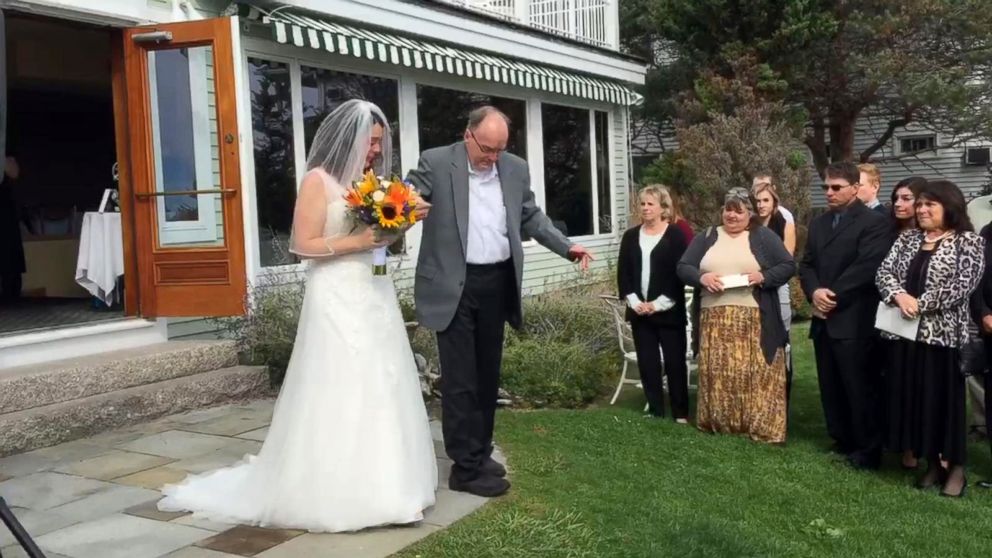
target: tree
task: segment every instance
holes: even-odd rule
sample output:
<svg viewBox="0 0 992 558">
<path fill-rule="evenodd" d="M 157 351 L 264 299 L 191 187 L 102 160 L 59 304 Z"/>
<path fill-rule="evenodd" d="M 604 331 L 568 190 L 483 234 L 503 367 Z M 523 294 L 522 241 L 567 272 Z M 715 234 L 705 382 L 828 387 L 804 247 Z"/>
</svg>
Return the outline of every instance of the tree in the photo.
<svg viewBox="0 0 992 558">
<path fill-rule="evenodd" d="M 621 18 L 625 49 L 644 55 L 648 44 L 693 67 L 697 78 L 708 73 L 729 78 L 741 58 L 751 57 L 766 71 L 755 88 L 766 100 L 805 110 L 805 143 L 820 174 L 831 159 L 867 161 L 887 144 L 897 130 L 910 124 L 941 132 L 941 148 L 960 144 L 972 139 L 992 137 L 992 97 L 988 88 L 992 77 L 992 13 L 985 0 L 624 0 Z M 659 122 L 671 122 L 671 110 L 654 97 L 671 98 L 670 91 L 648 87 L 644 116 Z M 881 121 L 882 132 L 871 143 L 855 151 L 854 137 L 861 118 Z M 725 107 L 726 114 L 732 114 L 735 107 Z M 655 63 L 655 73 L 666 65 Z M 684 84 L 684 76 L 674 80 Z"/>
<path fill-rule="evenodd" d="M 682 206 L 688 220 L 701 226 L 717 222 L 726 191 L 733 186 L 750 187 L 753 175 L 767 172 L 774 177 L 780 196 L 797 217 L 798 222 L 804 222 L 809 206 L 810 174 L 802 143 L 804 122 L 800 112 L 780 101 L 767 101 L 758 87 L 767 87 L 765 72 L 752 58 L 743 57 L 733 69 L 733 78 L 728 78 L 710 73 L 698 79 L 692 95 L 686 95 L 680 103 L 675 125 L 679 149 L 665 154 L 647 173 L 648 177 L 671 186 L 683 201 Z"/>
</svg>

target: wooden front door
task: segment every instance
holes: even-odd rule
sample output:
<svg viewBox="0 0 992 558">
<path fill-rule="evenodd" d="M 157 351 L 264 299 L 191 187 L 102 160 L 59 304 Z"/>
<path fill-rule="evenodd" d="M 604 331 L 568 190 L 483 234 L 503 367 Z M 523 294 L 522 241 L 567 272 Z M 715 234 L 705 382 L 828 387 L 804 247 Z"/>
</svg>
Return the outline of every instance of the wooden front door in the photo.
<svg viewBox="0 0 992 558">
<path fill-rule="evenodd" d="M 144 317 L 175 316 L 226 316 L 243 314 L 247 283 L 246 274 L 239 150 L 231 18 L 215 19 L 130 28 L 123 33 L 123 47 L 131 182 L 140 312 Z"/>
</svg>

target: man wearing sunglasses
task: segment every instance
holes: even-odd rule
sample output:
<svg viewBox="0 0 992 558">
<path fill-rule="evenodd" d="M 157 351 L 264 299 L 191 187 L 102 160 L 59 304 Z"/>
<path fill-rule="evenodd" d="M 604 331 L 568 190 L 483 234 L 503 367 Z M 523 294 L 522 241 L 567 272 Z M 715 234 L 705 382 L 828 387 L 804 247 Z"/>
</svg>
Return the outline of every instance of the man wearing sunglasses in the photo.
<svg viewBox="0 0 992 558">
<path fill-rule="evenodd" d="M 492 440 L 505 322 L 518 329 L 522 323 L 521 300 L 523 259 L 521 237 L 525 234 L 553 252 L 578 263 L 584 271 L 593 257 L 586 249 L 565 237 L 535 203 L 527 161 L 506 152 L 509 135 L 510 118 L 492 106 L 472 110 L 461 142 L 423 152 L 417 169 L 407 176 L 425 200 L 432 204 L 423 232 L 415 278 L 415 302 L 419 323 L 436 332 L 441 372 L 442 428 L 446 452 L 453 462 L 448 488 L 487 497 L 499 496 L 509 490 L 505 468 L 492 459 Z"/>
<path fill-rule="evenodd" d="M 877 421 L 874 371 L 868 369 L 874 334 L 874 320 L 879 298 L 874 282 L 875 275 L 889 248 L 887 219 L 866 206 L 857 198 L 860 174 L 858 167 L 851 162 L 837 162 L 826 167 L 823 187 L 829 211 L 813 220 L 810 226 L 805 252 L 800 264 L 800 277 L 803 290 L 814 307 L 810 336 L 813 340 L 822 401 L 828 432 L 835 442 L 834 451 L 845 454 L 850 464 L 857 468 L 877 469 L 881 456 L 881 432 Z"/>
</svg>

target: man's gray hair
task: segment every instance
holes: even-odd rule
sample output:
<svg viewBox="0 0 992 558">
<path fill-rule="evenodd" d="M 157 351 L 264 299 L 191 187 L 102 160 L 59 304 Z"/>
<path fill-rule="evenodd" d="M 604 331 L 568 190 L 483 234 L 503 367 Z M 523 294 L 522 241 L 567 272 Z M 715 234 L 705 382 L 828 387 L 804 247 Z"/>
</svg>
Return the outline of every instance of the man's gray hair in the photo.
<svg viewBox="0 0 992 558">
<path fill-rule="evenodd" d="M 489 116 L 494 114 L 500 116 L 505 122 L 508 128 L 511 126 L 511 120 L 504 112 L 493 106 L 485 105 L 472 110 L 469 114 L 468 119 L 467 128 L 472 131 L 476 130 L 483 121 Z"/>
</svg>

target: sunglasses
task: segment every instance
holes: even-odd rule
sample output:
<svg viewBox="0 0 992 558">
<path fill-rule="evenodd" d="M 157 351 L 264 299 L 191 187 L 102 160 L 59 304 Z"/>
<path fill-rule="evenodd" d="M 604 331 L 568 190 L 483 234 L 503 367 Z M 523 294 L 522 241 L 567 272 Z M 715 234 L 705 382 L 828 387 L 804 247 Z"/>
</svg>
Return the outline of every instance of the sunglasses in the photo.
<svg viewBox="0 0 992 558">
<path fill-rule="evenodd" d="M 827 184 L 822 184 L 821 187 L 824 192 L 828 191 L 838 192 L 844 188 L 849 187 L 857 187 L 859 184 L 839 185 L 835 184 L 831 185 Z"/>
</svg>

